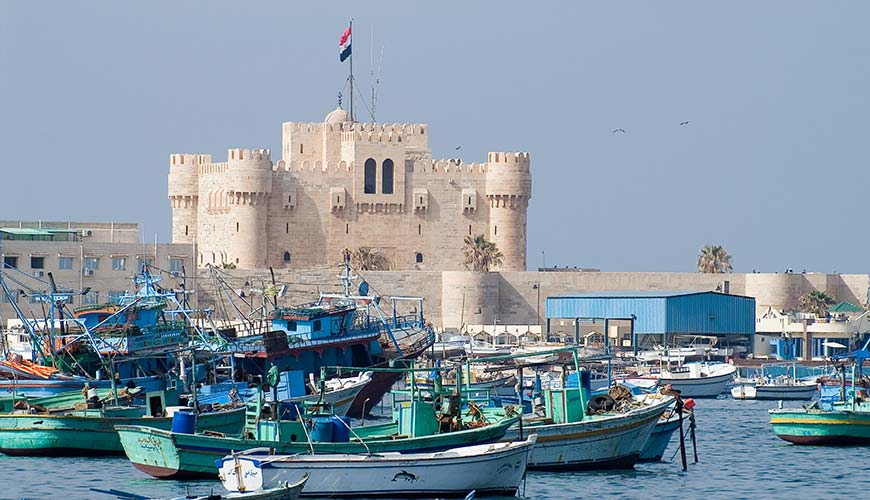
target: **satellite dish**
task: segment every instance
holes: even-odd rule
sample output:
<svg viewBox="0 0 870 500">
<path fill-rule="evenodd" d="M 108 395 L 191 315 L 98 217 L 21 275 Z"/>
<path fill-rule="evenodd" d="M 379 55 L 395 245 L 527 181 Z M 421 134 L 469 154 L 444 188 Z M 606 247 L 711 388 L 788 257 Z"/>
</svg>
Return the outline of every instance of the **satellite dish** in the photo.
<svg viewBox="0 0 870 500">
<path fill-rule="evenodd" d="M 358 291 L 360 296 L 367 296 L 369 291 L 369 285 L 366 281 L 362 281 L 358 287 Z"/>
</svg>

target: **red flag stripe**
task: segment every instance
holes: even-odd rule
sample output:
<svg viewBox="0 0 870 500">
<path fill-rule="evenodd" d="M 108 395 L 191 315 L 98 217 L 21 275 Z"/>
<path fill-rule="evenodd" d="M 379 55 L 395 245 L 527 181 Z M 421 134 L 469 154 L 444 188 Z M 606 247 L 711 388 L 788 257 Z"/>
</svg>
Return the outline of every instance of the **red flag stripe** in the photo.
<svg viewBox="0 0 870 500">
<path fill-rule="evenodd" d="M 351 34 L 351 26 L 348 26 L 348 27 L 345 31 L 340 38 L 340 42 L 339 44 L 340 46 L 344 45 L 347 41 Z"/>
</svg>

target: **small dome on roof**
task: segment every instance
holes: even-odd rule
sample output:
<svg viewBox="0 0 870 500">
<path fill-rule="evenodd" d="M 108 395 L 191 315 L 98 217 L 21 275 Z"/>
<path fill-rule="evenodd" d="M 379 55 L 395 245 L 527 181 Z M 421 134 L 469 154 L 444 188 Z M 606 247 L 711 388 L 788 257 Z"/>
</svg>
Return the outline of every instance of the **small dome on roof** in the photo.
<svg viewBox="0 0 870 500">
<path fill-rule="evenodd" d="M 350 120 L 347 112 L 339 107 L 327 114 L 325 121 L 327 123 L 339 123 L 351 121 Z"/>
</svg>

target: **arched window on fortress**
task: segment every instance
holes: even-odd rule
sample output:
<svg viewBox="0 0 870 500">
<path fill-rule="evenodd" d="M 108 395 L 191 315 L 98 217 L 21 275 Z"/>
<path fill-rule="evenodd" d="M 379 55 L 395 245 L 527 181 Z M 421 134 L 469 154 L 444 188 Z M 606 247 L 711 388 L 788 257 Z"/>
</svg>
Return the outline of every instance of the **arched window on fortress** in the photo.
<svg viewBox="0 0 870 500">
<path fill-rule="evenodd" d="M 284 264 L 290 264 L 291 262 L 291 255 L 289 251 L 285 251 L 283 254 L 283 260 Z"/>
<path fill-rule="evenodd" d="M 289 234 L 289 223 L 285 223 L 285 234 Z"/>
<path fill-rule="evenodd" d="M 376 172 L 377 166 L 375 160 L 371 158 L 366 160 L 364 167 L 364 194 L 374 194 L 376 191 Z"/>
<path fill-rule="evenodd" d="M 416 263 L 423 263 L 423 254 L 419 252 L 418 251 L 415 255 L 415 259 Z"/>
<path fill-rule="evenodd" d="M 240 228 L 239 222 L 236 222 L 236 230 L 237 234 L 239 232 L 239 228 Z"/>
<path fill-rule="evenodd" d="M 382 170 L 382 194 L 393 194 L 394 188 L 394 163 L 391 159 L 387 159 L 383 161 Z"/>
<path fill-rule="evenodd" d="M 420 224 L 418 224 L 418 235 L 421 235 L 422 233 L 422 225 Z"/>
<path fill-rule="evenodd" d="M 189 235 L 188 234 L 188 225 L 185 225 L 185 236 Z"/>
</svg>

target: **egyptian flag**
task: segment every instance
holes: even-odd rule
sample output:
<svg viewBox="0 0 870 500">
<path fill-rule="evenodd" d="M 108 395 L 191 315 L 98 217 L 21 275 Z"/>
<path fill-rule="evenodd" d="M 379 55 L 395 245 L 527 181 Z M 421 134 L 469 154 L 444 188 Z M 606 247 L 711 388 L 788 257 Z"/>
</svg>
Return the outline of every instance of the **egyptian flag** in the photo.
<svg viewBox="0 0 870 500">
<path fill-rule="evenodd" d="M 341 35 L 340 40 L 340 61 L 343 62 L 351 55 L 351 31 L 352 25 L 349 25 L 345 32 Z"/>
</svg>

